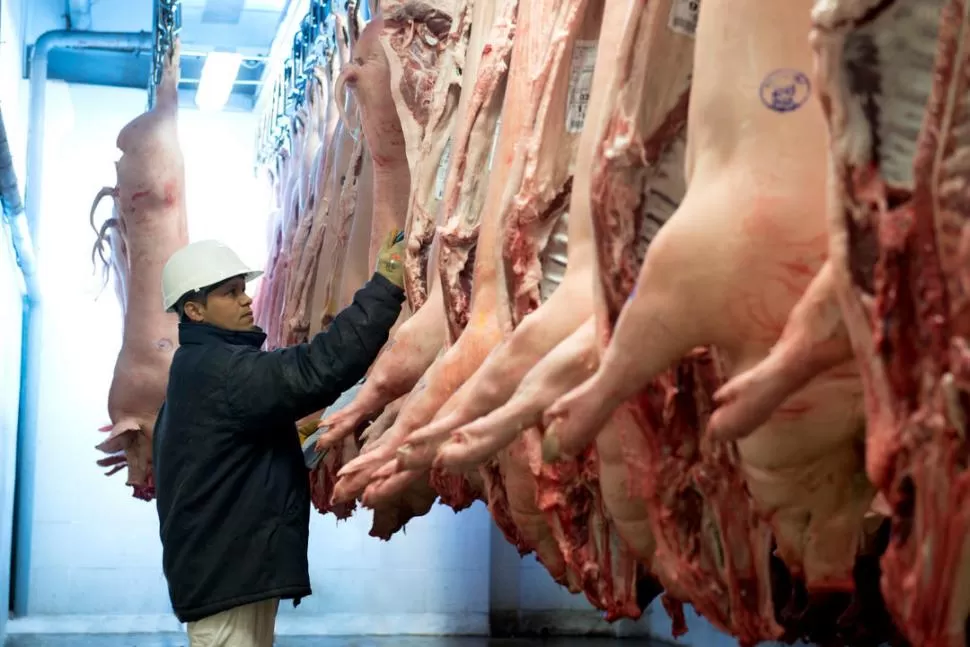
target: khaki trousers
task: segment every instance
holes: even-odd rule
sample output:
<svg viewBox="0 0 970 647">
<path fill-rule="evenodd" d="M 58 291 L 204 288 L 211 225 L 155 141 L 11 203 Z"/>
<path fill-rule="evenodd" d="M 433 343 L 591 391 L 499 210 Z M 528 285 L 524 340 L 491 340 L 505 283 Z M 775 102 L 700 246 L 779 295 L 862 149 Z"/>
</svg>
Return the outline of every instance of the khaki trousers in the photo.
<svg viewBox="0 0 970 647">
<path fill-rule="evenodd" d="M 233 608 L 188 624 L 187 631 L 191 647 L 273 647 L 275 624 L 280 599 L 274 598 Z"/>
</svg>

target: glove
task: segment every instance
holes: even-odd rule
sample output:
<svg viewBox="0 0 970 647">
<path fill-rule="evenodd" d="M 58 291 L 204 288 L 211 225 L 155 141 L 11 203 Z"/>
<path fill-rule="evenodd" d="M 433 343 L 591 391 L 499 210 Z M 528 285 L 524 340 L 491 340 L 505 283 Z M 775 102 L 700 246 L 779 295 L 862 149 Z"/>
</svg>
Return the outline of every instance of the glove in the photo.
<svg viewBox="0 0 970 647">
<path fill-rule="evenodd" d="M 316 431 L 319 423 L 319 419 L 314 419 L 298 427 L 298 434 L 301 446 L 306 440 L 306 439 Z"/>
<path fill-rule="evenodd" d="M 403 231 L 395 229 L 389 232 L 378 254 L 376 272 L 400 288 L 404 288 L 404 268 L 403 263 L 405 247 Z"/>
</svg>

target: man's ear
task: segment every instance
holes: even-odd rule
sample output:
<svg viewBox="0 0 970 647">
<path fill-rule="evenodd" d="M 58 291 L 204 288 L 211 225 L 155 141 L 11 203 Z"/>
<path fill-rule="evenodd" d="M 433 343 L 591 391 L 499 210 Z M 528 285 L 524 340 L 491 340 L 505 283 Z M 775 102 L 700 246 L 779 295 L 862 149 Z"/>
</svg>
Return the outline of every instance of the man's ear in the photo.
<svg viewBox="0 0 970 647">
<path fill-rule="evenodd" d="M 187 301 L 184 306 L 184 311 L 187 317 L 192 321 L 198 323 L 203 322 L 204 320 L 205 309 L 203 305 L 194 301 Z"/>
</svg>

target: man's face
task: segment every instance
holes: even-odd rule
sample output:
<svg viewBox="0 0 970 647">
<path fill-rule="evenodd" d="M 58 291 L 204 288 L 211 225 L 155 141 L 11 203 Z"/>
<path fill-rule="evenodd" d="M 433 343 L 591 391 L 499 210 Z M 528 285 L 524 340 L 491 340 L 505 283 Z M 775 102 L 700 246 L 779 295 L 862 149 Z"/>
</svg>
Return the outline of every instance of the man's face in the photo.
<svg viewBox="0 0 970 647">
<path fill-rule="evenodd" d="M 187 315 L 194 321 L 210 324 L 227 330 L 240 331 L 251 330 L 254 326 L 254 320 L 251 307 L 252 299 L 245 293 L 245 280 L 241 277 L 236 277 L 218 286 L 209 293 L 205 304 L 190 302 L 186 304 L 185 309 Z"/>
</svg>

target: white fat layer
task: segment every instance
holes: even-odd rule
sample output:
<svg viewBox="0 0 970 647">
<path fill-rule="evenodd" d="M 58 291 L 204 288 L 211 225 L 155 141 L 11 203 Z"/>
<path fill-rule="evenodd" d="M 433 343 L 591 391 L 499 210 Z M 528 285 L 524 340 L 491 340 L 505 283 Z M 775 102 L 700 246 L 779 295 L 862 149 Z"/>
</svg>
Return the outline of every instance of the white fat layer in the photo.
<svg viewBox="0 0 970 647">
<path fill-rule="evenodd" d="M 934 80 L 933 75 L 941 8 L 944 0 L 922 0 L 918 2 L 898 2 L 874 21 L 846 35 L 843 62 L 843 75 L 848 84 L 851 105 L 847 110 L 853 123 L 850 130 L 861 128 L 874 131 L 879 141 L 877 162 L 883 179 L 892 187 L 911 190 L 913 186 L 913 164 L 919 134 Z M 872 100 L 876 107 L 875 123 L 866 123 L 864 104 Z"/>
<path fill-rule="evenodd" d="M 553 227 L 545 247 L 540 254 L 540 261 L 542 273 L 542 278 L 539 285 L 540 299 L 543 304 L 562 282 L 567 264 L 568 232 L 568 212 L 563 212 Z"/>
<path fill-rule="evenodd" d="M 635 248 L 638 264 L 642 264 L 650 244 L 661 228 L 673 215 L 679 206 L 686 192 L 685 163 L 687 129 L 684 128 L 671 140 L 652 171 L 648 171 L 649 175 L 643 189 L 643 198 L 644 202 L 643 219 L 639 229 L 639 235 Z"/>
</svg>

